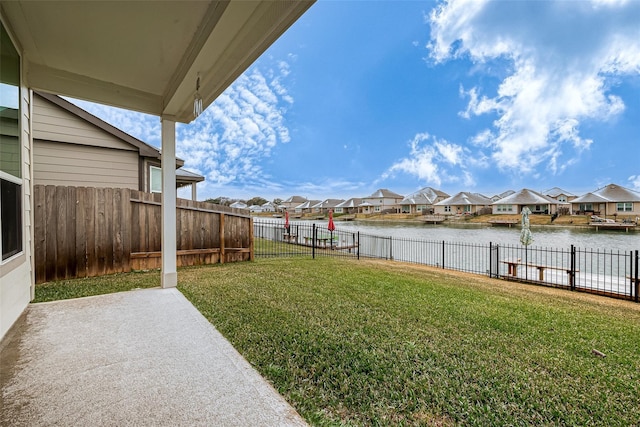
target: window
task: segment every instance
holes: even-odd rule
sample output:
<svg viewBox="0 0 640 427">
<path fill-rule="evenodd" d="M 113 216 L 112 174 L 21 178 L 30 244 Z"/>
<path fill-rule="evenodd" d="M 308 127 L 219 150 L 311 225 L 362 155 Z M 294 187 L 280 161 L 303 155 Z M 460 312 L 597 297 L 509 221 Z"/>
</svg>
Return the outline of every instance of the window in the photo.
<svg viewBox="0 0 640 427">
<path fill-rule="evenodd" d="M 593 211 L 593 208 L 592 203 L 585 203 L 583 204 L 579 204 L 579 210 L 582 211 Z"/>
<path fill-rule="evenodd" d="M 150 185 L 149 186 L 151 193 L 162 193 L 162 171 L 160 167 L 150 166 L 149 181 Z"/>
<path fill-rule="evenodd" d="M 22 217 L 23 213 L 22 194 L 22 159 L 21 154 L 22 146 L 20 138 L 21 133 L 20 120 L 20 57 L 3 25 L 0 25 L 0 41 L 2 48 L 2 60 L 0 64 L 0 236 L 1 262 L 6 260 L 23 251 L 23 230 Z"/>
<path fill-rule="evenodd" d="M 560 202 L 567 202 L 567 197 L 564 195 L 560 195 L 557 200 Z"/>
<path fill-rule="evenodd" d="M 0 195 L 2 202 L 0 216 L 0 221 L 2 224 L 2 260 L 5 260 L 21 252 L 22 252 L 22 197 L 21 186 L 10 181 L 4 179 L 0 181 Z"/>
<path fill-rule="evenodd" d="M 380 212 L 381 209 L 380 206 L 375 206 L 374 211 L 376 212 Z"/>
<path fill-rule="evenodd" d="M 471 212 L 471 206 L 469 205 L 465 205 L 463 208 L 463 212 L 467 213 Z"/>
<path fill-rule="evenodd" d="M 451 212 L 451 206 L 449 205 L 445 205 L 444 208 L 444 212 Z"/>
<path fill-rule="evenodd" d="M 631 202 L 620 202 L 622 203 L 617 203 L 617 211 L 620 212 L 632 212 L 633 210 L 633 203 Z"/>
</svg>

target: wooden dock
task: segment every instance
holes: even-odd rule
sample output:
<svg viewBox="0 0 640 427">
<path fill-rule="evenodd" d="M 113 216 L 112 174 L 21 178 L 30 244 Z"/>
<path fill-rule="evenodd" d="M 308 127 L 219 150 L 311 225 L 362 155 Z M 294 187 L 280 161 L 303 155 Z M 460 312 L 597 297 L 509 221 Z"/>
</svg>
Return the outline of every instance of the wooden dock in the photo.
<svg viewBox="0 0 640 427">
<path fill-rule="evenodd" d="M 589 225 L 595 228 L 597 232 L 599 229 L 608 230 L 624 230 L 627 232 L 635 229 L 636 225 L 635 223 L 629 223 L 607 222 L 590 222 Z"/>
<path fill-rule="evenodd" d="M 487 222 L 491 224 L 491 225 L 502 226 L 507 226 L 510 228 L 514 225 L 518 224 L 519 220 L 515 219 L 494 219 Z"/>
<path fill-rule="evenodd" d="M 446 217 L 442 215 L 425 215 L 420 218 L 421 221 L 425 223 L 436 224 L 446 221 Z"/>
</svg>

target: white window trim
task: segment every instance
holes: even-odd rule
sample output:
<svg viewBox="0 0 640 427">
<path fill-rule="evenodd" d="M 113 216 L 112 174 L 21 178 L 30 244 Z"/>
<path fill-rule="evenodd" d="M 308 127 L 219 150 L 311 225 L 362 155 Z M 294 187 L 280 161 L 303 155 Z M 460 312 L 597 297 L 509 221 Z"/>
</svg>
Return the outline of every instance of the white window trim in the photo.
<svg viewBox="0 0 640 427">
<path fill-rule="evenodd" d="M 25 199 L 25 179 L 0 170 L 0 179 L 2 179 L 20 186 L 22 203 L 22 207 L 21 211 L 22 215 L 22 230 L 21 235 L 22 241 L 21 250 L 7 259 L 2 260 L 0 255 L 0 265 L 3 266 L 24 255 L 26 250 L 26 242 L 27 244 L 25 229 L 26 220 Z M 20 164 L 19 166 L 22 173 L 23 173 L 22 169 L 24 165 L 23 156 L 24 157 L 22 136 L 20 136 L 18 140 L 20 145 Z M 19 131 L 22 134 L 22 114 L 20 114 L 18 123 Z M 22 87 L 19 88 L 20 103 L 22 103 Z M 0 254 L 2 254 L 2 241 L 0 238 Z M 2 230 L 1 216 L 0 218 L 0 230 Z"/>
<path fill-rule="evenodd" d="M 161 193 L 162 191 L 162 168 L 154 165 L 149 165 L 149 192 L 152 193 Z M 154 191 L 153 186 L 153 179 L 152 181 L 153 173 L 151 172 L 155 169 L 160 172 L 160 190 L 158 191 Z"/>
</svg>

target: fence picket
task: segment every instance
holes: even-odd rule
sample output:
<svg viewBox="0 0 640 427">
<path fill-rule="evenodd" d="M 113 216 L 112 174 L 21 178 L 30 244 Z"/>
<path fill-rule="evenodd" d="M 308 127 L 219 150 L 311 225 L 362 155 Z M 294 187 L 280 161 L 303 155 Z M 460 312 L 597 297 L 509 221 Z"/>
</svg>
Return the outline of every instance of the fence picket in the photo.
<svg viewBox="0 0 640 427">
<path fill-rule="evenodd" d="M 75 210 L 76 214 L 75 223 L 76 221 L 75 231 L 75 260 L 76 262 L 75 277 L 87 277 L 87 243 L 85 222 L 86 220 L 86 214 L 85 205 L 87 197 L 87 189 L 84 187 L 80 187 L 76 189 L 76 198 L 75 202 L 76 206 Z M 37 274 L 36 272 L 36 277 L 42 277 Z"/>
<path fill-rule="evenodd" d="M 34 258 L 42 262 L 35 262 L 35 277 L 46 277 L 46 222 L 46 213 L 45 209 L 46 197 L 46 189 L 42 186 L 35 186 L 34 191 L 34 202 L 33 204 L 35 209 L 34 216 Z"/>
<path fill-rule="evenodd" d="M 54 186 L 45 186 L 45 201 L 43 209 L 45 213 L 45 229 L 43 234 L 45 238 L 43 245 L 45 249 L 45 255 L 44 259 L 45 267 L 45 275 L 55 281 L 57 277 L 57 271 L 56 267 L 57 261 L 56 257 L 57 251 L 57 211 L 55 208 L 55 192 L 56 190 Z"/>
</svg>

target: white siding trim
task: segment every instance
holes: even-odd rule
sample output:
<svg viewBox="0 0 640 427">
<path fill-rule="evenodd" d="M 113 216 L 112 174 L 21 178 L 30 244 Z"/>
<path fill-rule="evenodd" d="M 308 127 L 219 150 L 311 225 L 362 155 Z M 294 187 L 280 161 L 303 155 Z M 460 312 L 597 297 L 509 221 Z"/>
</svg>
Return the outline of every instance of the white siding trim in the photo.
<svg viewBox="0 0 640 427">
<path fill-rule="evenodd" d="M 2 339 L 24 310 L 32 299 L 34 283 L 33 256 L 33 246 L 34 238 L 33 234 L 32 185 L 32 151 L 31 128 L 31 91 L 21 83 L 20 97 L 21 111 L 20 121 L 22 149 L 22 167 L 23 175 L 22 180 L 23 208 L 23 254 L 0 266 L 0 323 L 0 340 Z M 25 71 L 23 66 L 20 74 L 22 81 Z M 10 31 L 5 25 L 5 30 Z"/>
</svg>

